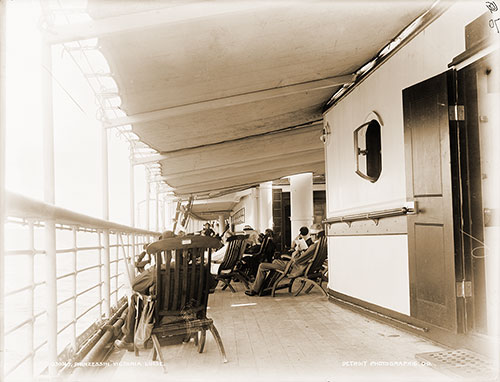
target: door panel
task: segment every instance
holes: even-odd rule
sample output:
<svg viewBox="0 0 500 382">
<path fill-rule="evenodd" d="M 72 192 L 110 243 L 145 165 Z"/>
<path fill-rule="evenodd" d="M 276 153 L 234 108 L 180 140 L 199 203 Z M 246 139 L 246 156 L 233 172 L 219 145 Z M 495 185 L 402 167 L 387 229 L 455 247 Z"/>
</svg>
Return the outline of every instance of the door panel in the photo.
<svg viewBox="0 0 500 382">
<path fill-rule="evenodd" d="M 410 275 L 410 315 L 421 320 L 452 331 L 456 331 L 457 325 L 455 287 L 455 264 L 450 155 L 450 125 L 448 119 L 448 86 L 453 73 L 447 72 L 403 90 L 404 124 L 407 188 L 407 198 L 417 202 L 418 214 L 408 216 L 409 269 Z"/>
</svg>

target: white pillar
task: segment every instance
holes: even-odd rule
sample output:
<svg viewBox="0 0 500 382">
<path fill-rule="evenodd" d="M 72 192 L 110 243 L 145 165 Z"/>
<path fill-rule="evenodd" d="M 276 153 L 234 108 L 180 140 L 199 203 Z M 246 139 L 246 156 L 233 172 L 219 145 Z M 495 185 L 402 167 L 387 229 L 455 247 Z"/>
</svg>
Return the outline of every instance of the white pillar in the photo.
<svg viewBox="0 0 500 382">
<path fill-rule="evenodd" d="M 264 232 L 268 228 L 272 229 L 273 225 L 272 202 L 272 182 L 267 182 L 260 184 L 259 189 L 259 226 L 258 228 L 260 232 Z"/>
<path fill-rule="evenodd" d="M 150 228 L 150 184 L 148 175 L 146 170 L 146 195 L 145 210 L 146 226 L 146 230 L 149 230 Z"/>
<path fill-rule="evenodd" d="M 219 227 L 219 234 L 222 234 L 223 230 L 224 232 L 225 224 L 225 220 L 223 215 L 219 215 L 218 217 Z"/>
<path fill-rule="evenodd" d="M 313 186 L 312 173 L 306 173 L 302 174 L 294 175 L 290 177 L 291 219 L 291 227 L 292 239 L 298 234 L 300 227 L 305 226 L 309 228 L 313 222 Z"/>
<path fill-rule="evenodd" d="M 44 201 L 49 204 L 55 205 L 55 180 L 54 147 L 53 104 L 52 77 L 51 79 L 52 63 L 52 47 L 46 44 L 42 44 L 42 50 L 41 54 L 42 58 L 42 86 L 41 90 L 42 104 L 43 144 L 43 164 Z M 45 245 L 46 267 L 46 301 L 47 323 L 47 356 L 49 376 L 54 377 L 57 372 L 56 364 L 57 358 L 57 290 L 56 267 L 56 235 L 55 220 L 50 219 L 45 221 Z"/>
<path fill-rule="evenodd" d="M 6 0 L 0 1 L 0 273 L 0 349 L 5 349 L 4 338 L 4 269 L 4 233 L 5 211 L 5 147 L 5 141 L 6 119 L 5 115 L 6 109 L 6 23 Z M 4 378 L 4 351 L 0 351 L 0 380 Z"/>
<path fill-rule="evenodd" d="M 252 225 L 251 226 L 255 229 L 259 230 L 259 189 L 257 188 L 252 188 L 250 196 L 251 200 L 251 217 L 246 224 Z"/>
</svg>

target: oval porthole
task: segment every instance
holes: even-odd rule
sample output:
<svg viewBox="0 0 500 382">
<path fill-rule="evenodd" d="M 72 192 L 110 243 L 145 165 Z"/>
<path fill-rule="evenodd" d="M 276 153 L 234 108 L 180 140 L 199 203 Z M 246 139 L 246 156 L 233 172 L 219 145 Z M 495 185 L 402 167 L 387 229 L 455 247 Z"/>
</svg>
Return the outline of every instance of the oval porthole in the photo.
<svg viewBox="0 0 500 382">
<path fill-rule="evenodd" d="M 372 182 L 376 182 L 380 176 L 382 169 L 381 144 L 381 127 L 382 125 L 377 114 L 372 112 L 366 122 L 365 122 L 354 131 L 354 145 L 356 165 L 356 174 L 363 178 Z"/>
</svg>

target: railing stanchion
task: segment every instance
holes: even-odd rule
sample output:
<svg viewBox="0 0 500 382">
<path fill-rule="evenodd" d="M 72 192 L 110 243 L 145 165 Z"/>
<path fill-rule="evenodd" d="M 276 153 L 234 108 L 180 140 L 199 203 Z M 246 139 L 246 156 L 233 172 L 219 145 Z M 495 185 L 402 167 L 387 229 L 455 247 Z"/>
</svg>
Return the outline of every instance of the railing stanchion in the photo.
<svg viewBox="0 0 500 382">
<path fill-rule="evenodd" d="M 72 310 L 72 328 L 71 345 L 74 352 L 78 351 L 76 342 L 77 334 L 76 326 L 77 308 L 77 243 L 77 228 L 72 225 L 73 248 L 72 257 L 72 273 L 73 271 L 72 280 L 72 295 L 73 299 Z"/>
<path fill-rule="evenodd" d="M 4 334 L 4 303 L 5 299 L 4 295 L 5 289 L 5 258 L 4 233 L 6 217 L 5 210 L 5 157 L 6 119 L 6 30 L 6 1 L 1 1 L 0 4 L 0 350 L 0 379 L 4 380 L 4 351 L 5 347 Z"/>
<path fill-rule="evenodd" d="M 33 221 L 30 220 L 28 223 L 29 231 L 29 249 L 31 253 L 28 257 L 28 261 L 29 283 L 30 287 L 29 292 L 29 309 L 31 320 L 28 337 L 29 347 L 31 354 L 29 365 L 29 372 L 32 377 L 34 374 L 34 333 L 35 329 L 34 327 L 35 323 L 34 302 L 34 290 L 35 286 L 34 273 L 34 258 L 36 253 L 34 239 L 34 226 Z"/>
<path fill-rule="evenodd" d="M 103 291 L 102 274 L 103 270 L 102 253 L 103 255 L 102 246 L 102 231 L 97 231 L 98 237 L 98 246 L 99 248 L 97 252 L 98 259 L 97 260 L 98 266 L 99 264 L 98 270 L 98 274 L 99 286 L 98 290 L 99 296 L 99 316 L 101 320 L 103 317 Z"/>
<path fill-rule="evenodd" d="M 110 254 L 110 246 L 109 242 L 110 236 L 109 229 L 104 229 L 102 233 L 103 239 L 103 251 L 102 249 L 103 257 L 103 266 L 104 273 L 103 277 L 104 281 L 103 287 L 104 291 L 104 313 L 108 319 L 111 315 L 111 282 L 110 277 L 111 277 Z"/>
<path fill-rule="evenodd" d="M 52 71 L 52 47 L 44 42 L 41 48 L 41 54 L 42 64 L 41 68 L 42 74 L 42 84 L 41 89 L 43 121 L 43 157 L 44 201 L 49 204 L 55 205 L 55 180 L 54 145 L 52 79 L 51 75 Z M 49 217 L 45 222 L 46 278 L 47 318 L 48 350 L 48 364 L 49 377 L 55 376 L 57 372 L 56 364 L 57 358 L 57 309 L 56 240 L 56 233 L 55 220 Z"/>
</svg>

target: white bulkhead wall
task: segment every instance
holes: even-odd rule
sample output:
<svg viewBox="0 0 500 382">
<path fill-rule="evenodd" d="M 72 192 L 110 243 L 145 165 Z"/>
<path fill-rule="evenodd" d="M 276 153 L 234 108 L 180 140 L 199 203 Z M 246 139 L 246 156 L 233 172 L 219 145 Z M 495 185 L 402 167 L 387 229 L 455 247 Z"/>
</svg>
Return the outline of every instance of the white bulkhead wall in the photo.
<svg viewBox="0 0 500 382">
<path fill-rule="evenodd" d="M 482 2 L 459 2 L 454 5 L 373 73 L 350 94 L 323 116 L 330 126 L 331 134 L 325 147 L 328 217 L 402 206 L 406 199 L 406 191 L 402 96 L 403 89 L 447 70 L 448 63 L 465 50 L 464 27 L 487 10 Z M 402 234 L 389 235 L 357 236 L 341 236 L 329 237 L 329 289 L 405 314 L 410 315 L 407 235 Z M 382 143 L 382 173 L 377 182 L 371 183 L 355 174 L 355 163 L 353 141 L 353 131 L 364 122 L 371 111 L 377 112 L 382 121 L 381 137 Z"/>
</svg>

